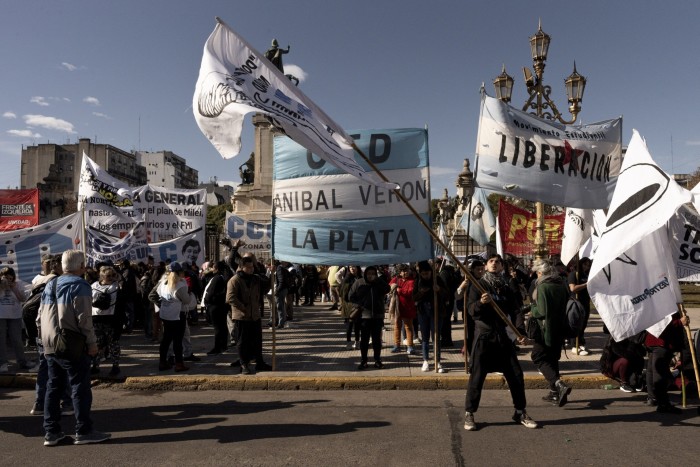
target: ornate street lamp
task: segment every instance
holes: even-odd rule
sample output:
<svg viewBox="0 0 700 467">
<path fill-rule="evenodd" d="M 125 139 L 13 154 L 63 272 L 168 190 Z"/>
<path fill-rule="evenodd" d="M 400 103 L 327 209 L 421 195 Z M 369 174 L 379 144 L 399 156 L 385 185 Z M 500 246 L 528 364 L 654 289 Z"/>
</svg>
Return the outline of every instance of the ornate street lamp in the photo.
<svg viewBox="0 0 700 467">
<path fill-rule="evenodd" d="M 586 78 L 578 73 L 574 61 L 574 69 L 571 75 L 565 79 L 565 86 L 569 104 L 570 120 L 566 120 L 557 108 L 550 96 L 552 87 L 543 84 L 543 74 L 546 62 L 551 37 L 542 30 L 540 21 L 537 33 L 530 38 L 531 53 L 533 61 L 534 75 L 531 70 L 526 67 L 523 68 L 524 78 L 529 97 L 522 109 L 540 118 L 559 122 L 565 124 L 572 124 L 576 121 L 581 108 L 581 103 L 586 84 Z M 535 257 L 540 258 L 545 258 L 548 252 L 544 235 L 544 206 L 542 202 L 536 202 L 536 213 L 537 219 L 535 245 Z M 510 102 L 513 78 L 506 73 L 504 66 L 501 74 L 494 80 L 494 84 L 497 98 L 506 103 Z"/>
</svg>

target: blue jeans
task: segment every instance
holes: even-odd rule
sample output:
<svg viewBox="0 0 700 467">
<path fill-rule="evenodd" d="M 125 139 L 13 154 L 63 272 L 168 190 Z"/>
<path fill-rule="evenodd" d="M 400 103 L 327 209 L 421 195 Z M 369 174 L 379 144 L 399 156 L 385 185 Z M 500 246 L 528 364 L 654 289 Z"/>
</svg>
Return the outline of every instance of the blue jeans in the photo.
<svg viewBox="0 0 700 467">
<path fill-rule="evenodd" d="M 48 365 L 44 353 L 44 349 L 41 342 L 41 338 L 37 337 L 36 342 L 38 353 L 39 366 L 36 379 L 35 392 L 35 404 L 43 410 L 44 406 L 48 379 Z M 71 392 L 66 384 L 62 399 L 64 407 L 72 405 Z"/>
<path fill-rule="evenodd" d="M 418 317 L 422 339 L 421 346 L 423 359 L 428 362 L 429 359 L 429 353 L 431 336 L 433 341 L 435 341 L 435 325 L 433 313 L 432 310 L 418 313 Z M 438 318 L 438 329 L 440 329 L 442 324 L 442 318 Z M 437 360 L 440 361 L 440 348 L 438 344 Z M 439 342 L 439 335 L 437 341 Z"/>
<path fill-rule="evenodd" d="M 90 433 L 93 429 L 90 415 L 92 400 L 92 395 L 90 381 L 90 368 L 91 358 L 86 354 L 76 361 L 57 358 L 52 354 L 45 356 L 48 366 L 48 378 L 44 408 L 44 428 L 46 433 L 57 433 L 61 432 L 60 422 L 61 418 L 60 400 L 63 394 L 65 385 L 69 384 L 71 388 L 71 395 L 76 421 L 76 434 L 83 435 Z"/>
<path fill-rule="evenodd" d="M 276 298 L 275 296 L 276 304 L 277 316 L 278 324 L 281 328 L 286 322 L 286 297 L 289 290 L 285 288 L 278 291 Z"/>
</svg>

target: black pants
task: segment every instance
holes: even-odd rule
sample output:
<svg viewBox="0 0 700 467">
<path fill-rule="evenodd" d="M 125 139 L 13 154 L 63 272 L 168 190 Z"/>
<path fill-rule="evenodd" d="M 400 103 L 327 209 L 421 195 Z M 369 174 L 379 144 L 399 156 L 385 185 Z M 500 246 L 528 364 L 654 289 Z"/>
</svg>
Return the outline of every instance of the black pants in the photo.
<svg viewBox="0 0 700 467">
<path fill-rule="evenodd" d="M 354 329 L 354 340 L 359 343 L 360 339 L 360 321 L 357 319 L 345 318 L 346 332 L 346 338 L 347 342 L 351 342 L 351 337 L 353 334 Z"/>
<path fill-rule="evenodd" d="M 646 379 L 648 396 L 656 400 L 659 405 L 669 405 L 668 387 L 673 377 L 670 371 L 670 363 L 674 353 L 670 350 L 662 347 L 651 347 L 648 354 Z"/>
<path fill-rule="evenodd" d="M 375 363 L 381 361 L 382 336 L 383 326 L 383 319 L 372 318 L 374 319 L 361 319 L 360 324 L 360 339 L 361 361 L 362 363 L 366 363 L 368 359 L 369 341 L 371 336 Z"/>
<path fill-rule="evenodd" d="M 560 379 L 559 361 L 561 356 L 561 345 L 551 346 L 547 346 L 534 341 L 531 356 L 533 362 L 549 384 L 550 388 L 552 391 L 556 390 L 556 381 Z"/>
<path fill-rule="evenodd" d="M 214 328 L 214 350 L 222 352 L 228 348 L 228 338 L 229 334 L 227 322 L 227 316 L 229 309 L 228 305 L 224 304 L 217 304 L 215 305 L 209 305 L 208 310 L 210 314 L 211 321 Z"/>
<path fill-rule="evenodd" d="M 163 335 L 159 350 L 161 363 L 165 363 L 167 360 L 167 353 L 170 345 L 172 342 L 176 363 L 183 363 L 183 348 L 182 343 L 186 326 L 186 313 L 182 312 L 181 311 L 179 320 L 162 320 L 163 326 Z"/>
<path fill-rule="evenodd" d="M 479 406 L 483 385 L 487 375 L 491 371 L 502 371 L 507 382 L 515 409 L 523 411 L 526 407 L 526 399 L 523 373 L 517 358 L 515 347 L 506 335 L 491 334 L 479 334 L 474 344 L 473 353 L 470 357 L 471 369 L 465 403 L 465 410 L 473 413 L 477 411 Z"/>
<path fill-rule="evenodd" d="M 243 320 L 236 320 L 236 338 L 239 360 L 242 365 L 248 365 L 251 360 L 255 359 L 257 364 L 262 362 L 262 329 L 260 320 L 253 321 Z"/>
</svg>

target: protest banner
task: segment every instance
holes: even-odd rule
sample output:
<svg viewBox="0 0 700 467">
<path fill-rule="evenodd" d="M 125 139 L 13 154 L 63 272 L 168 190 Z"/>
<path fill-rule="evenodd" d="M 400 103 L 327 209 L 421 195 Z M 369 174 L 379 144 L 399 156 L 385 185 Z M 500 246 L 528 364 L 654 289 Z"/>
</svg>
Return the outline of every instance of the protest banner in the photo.
<svg viewBox="0 0 700 467">
<path fill-rule="evenodd" d="M 274 142 L 273 201 L 273 256 L 292 262 L 315 264 L 387 264 L 426 259 L 432 256 L 432 243 L 421 227 L 417 218 L 413 216 L 394 191 L 364 183 L 334 167 L 286 137 L 276 137 Z M 390 130 L 365 130 L 351 134 L 358 145 L 389 180 L 399 185 L 401 193 L 426 223 L 430 224 L 427 131 L 420 129 L 394 129 Z"/>
<path fill-rule="evenodd" d="M 251 252 L 255 254 L 266 252 L 270 252 L 272 248 L 271 233 L 271 221 L 262 222 L 252 220 L 227 212 L 225 220 L 225 233 L 227 237 L 234 241 L 242 240 L 245 244 L 239 248 L 239 253 L 243 254 L 247 252 Z"/>
<path fill-rule="evenodd" d="M 202 245 L 204 245 L 204 229 L 199 228 L 185 235 L 165 241 L 149 244 L 150 252 L 156 262 L 169 260 L 183 263 L 201 265 L 204 261 L 201 254 L 203 250 Z"/>
<path fill-rule="evenodd" d="M 41 259 L 43 254 L 59 254 L 66 250 L 82 248 L 83 234 L 81 212 L 37 226 L 13 231 L 0 233 L 0 266 L 13 267 L 18 278 L 29 283 L 35 276 L 41 272 Z"/>
<path fill-rule="evenodd" d="M 477 140 L 478 171 L 476 176 L 482 188 L 509 196 L 559 206 L 574 208 L 608 208 L 621 166 L 622 119 L 618 118 L 587 125 L 566 125 L 543 119 L 517 109 L 484 94 L 482 98 L 482 108 Z"/>
<path fill-rule="evenodd" d="M 124 238 L 139 222 L 143 222 L 148 242 L 158 242 L 182 236 L 197 229 L 203 229 L 206 222 L 206 189 L 182 189 L 158 187 L 147 185 L 136 187 L 130 187 L 113 177 L 83 153 L 81 176 L 79 187 L 78 208 L 85 208 L 87 224 L 110 236 Z"/>
<path fill-rule="evenodd" d="M 700 217 L 685 206 L 681 206 L 674 216 L 670 219 L 669 224 L 672 237 L 671 247 L 673 248 L 673 256 L 676 262 L 676 273 L 679 281 L 688 282 L 700 282 Z"/>
<path fill-rule="evenodd" d="M 4 189 L 0 191 L 0 232 L 26 228 L 38 225 L 39 221 L 39 194 L 38 189 L 32 189 L 18 190 Z"/>
<path fill-rule="evenodd" d="M 503 252 L 518 256 L 533 255 L 535 251 L 536 224 L 537 224 L 536 214 L 512 205 L 501 199 L 499 201 L 498 224 L 499 233 L 503 248 Z M 564 220 L 564 213 L 557 215 L 545 215 L 544 220 L 544 232 L 546 243 L 551 254 L 559 254 L 563 236 Z"/>
</svg>

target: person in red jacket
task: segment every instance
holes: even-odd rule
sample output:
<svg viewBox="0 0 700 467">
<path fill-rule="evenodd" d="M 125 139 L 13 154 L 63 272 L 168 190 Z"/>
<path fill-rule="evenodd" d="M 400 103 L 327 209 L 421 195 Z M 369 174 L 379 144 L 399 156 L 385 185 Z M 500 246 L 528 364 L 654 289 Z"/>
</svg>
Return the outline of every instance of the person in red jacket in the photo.
<svg viewBox="0 0 700 467">
<path fill-rule="evenodd" d="M 673 378 L 670 370 L 671 360 L 675 351 L 680 351 L 683 345 L 683 326 L 689 325 L 690 319 L 686 316 L 681 317 L 679 313 L 675 313 L 670 323 L 658 337 L 648 333 L 644 343 L 648 349 L 647 370 L 646 376 L 647 380 L 647 390 L 648 396 L 646 404 L 650 406 L 656 406 L 656 411 L 662 413 L 682 414 L 682 409 L 671 404 L 668 395 L 668 387 Z"/>
<path fill-rule="evenodd" d="M 416 306 L 413 297 L 414 284 L 415 282 L 410 267 L 404 263 L 397 266 L 399 274 L 390 281 L 391 293 L 395 295 L 395 300 L 398 300 L 398 312 L 394 329 L 394 346 L 390 352 L 397 353 L 401 351 L 401 330 L 403 325 L 406 334 L 407 354 L 410 355 L 414 353 L 413 342 L 413 321 L 417 315 Z"/>
</svg>

